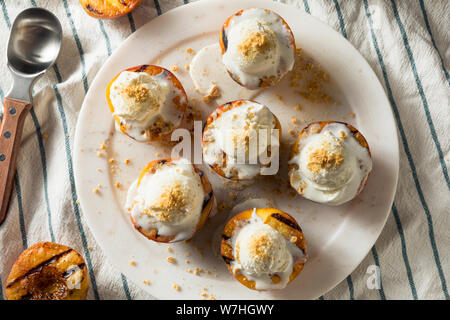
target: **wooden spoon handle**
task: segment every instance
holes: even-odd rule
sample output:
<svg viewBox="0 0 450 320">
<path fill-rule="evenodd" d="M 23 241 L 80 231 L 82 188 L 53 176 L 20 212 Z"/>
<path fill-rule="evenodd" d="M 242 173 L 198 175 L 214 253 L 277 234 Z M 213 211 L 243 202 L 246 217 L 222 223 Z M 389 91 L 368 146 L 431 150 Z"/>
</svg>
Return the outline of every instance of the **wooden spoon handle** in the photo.
<svg viewBox="0 0 450 320">
<path fill-rule="evenodd" d="M 7 212 L 14 179 L 14 176 L 16 168 L 16 160 L 20 144 L 24 122 L 27 114 L 31 107 L 31 103 L 29 102 L 8 98 L 4 98 L 4 109 L 3 118 L 0 130 L 0 198 L 1 202 L 0 207 L 0 224 L 5 220 Z"/>
</svg>

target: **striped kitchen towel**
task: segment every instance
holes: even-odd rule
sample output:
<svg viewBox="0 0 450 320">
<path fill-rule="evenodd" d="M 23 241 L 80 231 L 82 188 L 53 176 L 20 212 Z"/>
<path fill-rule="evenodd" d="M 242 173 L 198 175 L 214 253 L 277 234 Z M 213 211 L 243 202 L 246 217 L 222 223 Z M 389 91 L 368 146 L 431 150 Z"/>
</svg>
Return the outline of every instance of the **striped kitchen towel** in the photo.
<svg viewBox="0 0 450 320">
<path fill-rule="evenodd" d="M 450 80 L 447 68 L 450 60 L 450 1 L 416 0 L 282 0 L 318 18 L 339 32 L 353 44 L 368 61 L 386 90 L 398 127 L 400 147 L 400 175 L 397 193 L 386 226 L 377 242 L 357 269 L 334 289 L 324 295 L 320 299 L 449 299 L 450 263 L 450 183 L 448 169 L 450 153 Z M 88 228 L 78 203 L 73 172 L 73 137 L 77 119 L 84 97 L 103 62 L 132 32 L 153 18 L 173 8 L 190 2 L 186 0 L 145 0 L 133 13 L 115 20 L 97 20 L 87 16 L 76 0 L 0 0 L 0 42 L 5 49 L 9 29 L 14 18 L 24 7 L 39 6 L 49 9 L 60 18 L 64 32 L 63 49 L 57 63 L 34 87 L 34 107 L 26 120 L 8 218 L 0 228 L 0 299 L 4 298 L 4 285 L 12 264 L 22 250 L 39 241 L 52 241 L 72 246 L 85 256 L 90 277 L 89 299 L 153 299 L 110 265 Z M 0 66 L 0 98 L 9 89 L 11 78 L 4 62 Z M 379 286 L 372 286 L 371 277 L 378 266 L 380 271 Z M 2 61 L 6 60 L 4 48 L 1 53 Z"/>
</svg>

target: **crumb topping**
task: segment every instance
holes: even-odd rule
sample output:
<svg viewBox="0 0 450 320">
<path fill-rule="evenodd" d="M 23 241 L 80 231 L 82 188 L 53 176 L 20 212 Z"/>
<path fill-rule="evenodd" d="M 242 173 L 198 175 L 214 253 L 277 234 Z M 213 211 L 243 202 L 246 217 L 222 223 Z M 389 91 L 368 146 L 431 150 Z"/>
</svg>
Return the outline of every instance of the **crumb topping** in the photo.
<svg viewBox="0 0 450 320">
<path fill-rule="evenodd" d="M 128 85 L 121 90 L 121 94 L 126 97 L 129 98 L 133 99 L 136 103 L 141 103 L 146 102 L 150 95 L 150 91 L 147 87 L 143 86 L 141 82 L 138 82 L 133 84 Z"/>
<path fill-rule="evenodd" d="M 249 32 L 245 38 L 238 44 L 238 49 L 239 53 L 243 56 L 246 61 L 250 61 L 255 59 L 258 55 L 263 54 L 270 50 L 275 46 L 274 37 L 275 37 L 273 31 L 269 30 L 264 30 L 267 32 Z"/>
<path fill-rule="evenodd" d="M 317 173 L 323 169 L 328 170 L 336 170 L 344 161 L 344 159 L 341 152 L 334 153 L 329 153 L 329 143 L 324 145 L 320 148 L 313 151 L 310 155 L 308 165 L 307 164 L 308 169 L 314 173 Z"/>
<path fill-rule="evenodd" d="M 169 222 L 173 221 L 174 217 L 174 212 L 187 214 L 191 213 L 187 210 L 189 203 L 188 199 L 185 196 L 183 189 L 183 187 L 180 182 L 176 181 L 171 185 L 166 187 L 164 191 L 161 195 L 158 201 L 152 205 L 149 209 L 144 210 L 144 213 L 150 216 L 154 216 L 156 218 L 160 221 L 165 222 Z"/>
</svg>

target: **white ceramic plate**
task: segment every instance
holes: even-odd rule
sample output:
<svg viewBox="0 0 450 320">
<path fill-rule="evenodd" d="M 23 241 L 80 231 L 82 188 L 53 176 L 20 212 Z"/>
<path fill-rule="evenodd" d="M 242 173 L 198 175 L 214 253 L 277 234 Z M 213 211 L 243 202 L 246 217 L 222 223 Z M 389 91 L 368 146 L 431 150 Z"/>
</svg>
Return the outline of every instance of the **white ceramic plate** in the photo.
<svg viewBox="0 0 450 320">
<path fill-rule="evenodd" d="M 82 210 L 94 235 L 107 256 L 120 271 L 153 296 L 164 299 L 200 299 L 204 288 L 217 299 L 314 299 L 325 293 L 339 283 L 358 266 L 375 242 L 383 227 L 389 214 L 395 192 L 398 173 L 398 144 L 396 128 L 390 106 L 380 83 L 368 64 L 351 44 L 325 24 L 291 6 L 269 1 L 234 0 L 222 1 L 214 0 L 197 2 L 177 8 L 151 21 L 129 37 L 101 68 L 84 101 L 76 129 L 74 160 L 76 184 Z M 179 70 L 175 73 L 183 84 L 189 97 L 199 97 L 184 66 L 194 57 L 186 52 L 187 47 L 197 51 L 206 45 L 217 43 L 220 28 L 226 18 L 242 8 L 263 7 L 279 13 L 292 28 L 297 44 L 329 73 L 332 82 L 326 88 L 340 102 L 332 106 L 314 105 L 288 90 L 289 79 L 284 80 L 278 87 L 254 93 L 254 99 L 269 106 L 281 121 L 284 141 L 288 143 L 294 141 L 287 132 L 292 126 L 290 119 L 293 115 L 301 120 L 336 120 L 351 123 L 363 133 L 370 146 L 374 163 L 373 171 L 363 192 L 350 203 L 335 208 L 313 203 L 298 196 L 289 196 L 286 163 L 282 163 L 277 177 L 259 182 L 249 189 L 239 193 L 235 203 L 254 197 L 265 197 L 273 199 L 278 208 L 292 214 L 301 225 L 309 244 L 309 259 L 302 273 L 285 289 L 273 292 L 259 292 L 250 290 L 238 283 L 229 273 L 224 263 L 217 255 L 217 235 L 228 214 L 222 210 L 195 236 L 192 242 L 166 245 L 149 241 L 133 228 L 123 206 L 127 188 L 148 161 L 170 155 L 170 150 L 156 144 L 149 145 L 136 142 L 116 131 L 105 98 L 105 89 L 110 80 L 123 69 L 142 64 L 158 64 L 167 68 L 178 64 Z M 211 176 L 214 190 L 219 201 L 230 202 L 227 190 Z M 206 117 L 216 106 L 199 103 L 198 107 Z M 98 148 L 105 139 L 109 144 L 104 157 L 97 157 Z M 205 270 L 198 275 L 186 271 L 197 267 Z M 110 157 L 115 159 L 115 173 L 111 173 Z M 176 257 L 177 264 L 167 263 L 168 256 Z M 293 109 L 298 102 L 304 107 L 300 112 Z M 99 194 L 92 193 L 96 185 L 101 185 Z M 116 180 L 124 186 L 120 190 L 114 186 Z M 129 165 L 122 164 L 125 158 L 132 159 Z M 175 283 L 181 287 L 180 292 L 173 289 Z M 143 284 L 143 280 L 150 280 L 150 285 Z M 274 94 L 282 94 L 282 101 Z M 286 145 L 283 155 L 290 150 Z M 136 262 L 135 266 L 130 265 L 131 260 Z M 352 111 L 356 117 L 349 116 Z"/>
</svg>

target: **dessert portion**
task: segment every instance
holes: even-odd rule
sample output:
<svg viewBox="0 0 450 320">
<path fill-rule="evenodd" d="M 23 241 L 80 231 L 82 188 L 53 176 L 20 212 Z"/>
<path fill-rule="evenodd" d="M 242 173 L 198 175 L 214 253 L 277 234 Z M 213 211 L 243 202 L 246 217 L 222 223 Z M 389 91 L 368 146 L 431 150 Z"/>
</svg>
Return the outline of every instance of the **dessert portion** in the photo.
<svg viewBox="0 0 450 320">
<path fill-rule="evenodd" d="M 27 249 L 21 254 L 13 265 L 7 280 L 5 293 L 8 300 L 81 300 L 86 298 L 88 287 L 89 285 L 87 268 L 84 260 L 78 252 L 71 248 L 63 245 L 47 242 L 40 242 Z"/>
<path fill-rule="evenodd" d="M 226 225 L 223 232 L 221 246 L 221 254 L 230 271 L 237 280 L 248 288 L 261 291 L 266 290 L 283 289 L 301 272 L 307 259 L 306 250 L 307 245 L 300 227 L 294 218 L 282 211 L 272 208 L 254 208 L 240 213 L 231 219 Z"/>
<path fill-rule="evenodd" d="M 79 0 L 80 3 L 86 12 L 86 13 L 95 18 L 103 19 L 107 19 L 116 18 L 127 14 L 136 8 L 140 4 L 142 0 L 85 0 Z"/>
<path fill-rule="evenodd" d="M 248 182 L 252 180 L 270 166 L 273 156 L 278 154 L 279 141 L 281 126 L 276 116 L 265 106 L 256 102 L 247 100 L 237 100 L 225 104 L 216 109 L 208 118 L 203 128 L 202 141 L 203 159 L 215 172 L 224 178 L 235 181 Z"/>
<path fill-rule="evenodd" d="M 295 45 L 294 37 L 290 28 L 287 24 L 279 15 L 272 11 L 266 9 L 254 8 L 241 10 L 227 19 L 222 28 L 220 36 L 220 43 L 222 50 L 222 60 L 231 77 L 237 82 L 248 89 L 255 89 L 259 87 L 265 87 L 272 86 L 278 83 L 284 75 L 292 69 L 294 65 Z"/>
<path fill-rule="evenodd" d="M 368 143 L 360 132 L 352 126 L 343 122 L 326 121 L 311 123 L 300 133 L 291 151 L 289 163 L 289 176 L 291 185 L 301 196 L 316 202 L 332 205 L 339 205 L 351 200 L 362 191 L 372 167 L 372 162 Z"/>
<path fill-rule="evenodd" d="M 203 172 L 193 165 L 186 159 L 168 159 L 156 160 L 148 163 L 138 178 L 128 190 L 126 208 L 130 214 L 131 221 L 136 229 L 151 240 L 164 243 L 180 241 L 189 239 L 203 226 L 211 212 L 214 202 L 214 197 L 211 185 Z"/>
<path fill-rule="evenodd" d="M 131 68 L 121 72 L 108 85 L 106 94 L 109 107 L 112 114 L 116 122 L 116 127 L 125 134 L 134 139 L 141 142 L 147 142 L 157 140 L 168 135 L 181 124 L 188 103 L 185 91 L 178 79 L 169 71 L 161 67 L 152 65 L 143 65 Z"/>
</svg>

